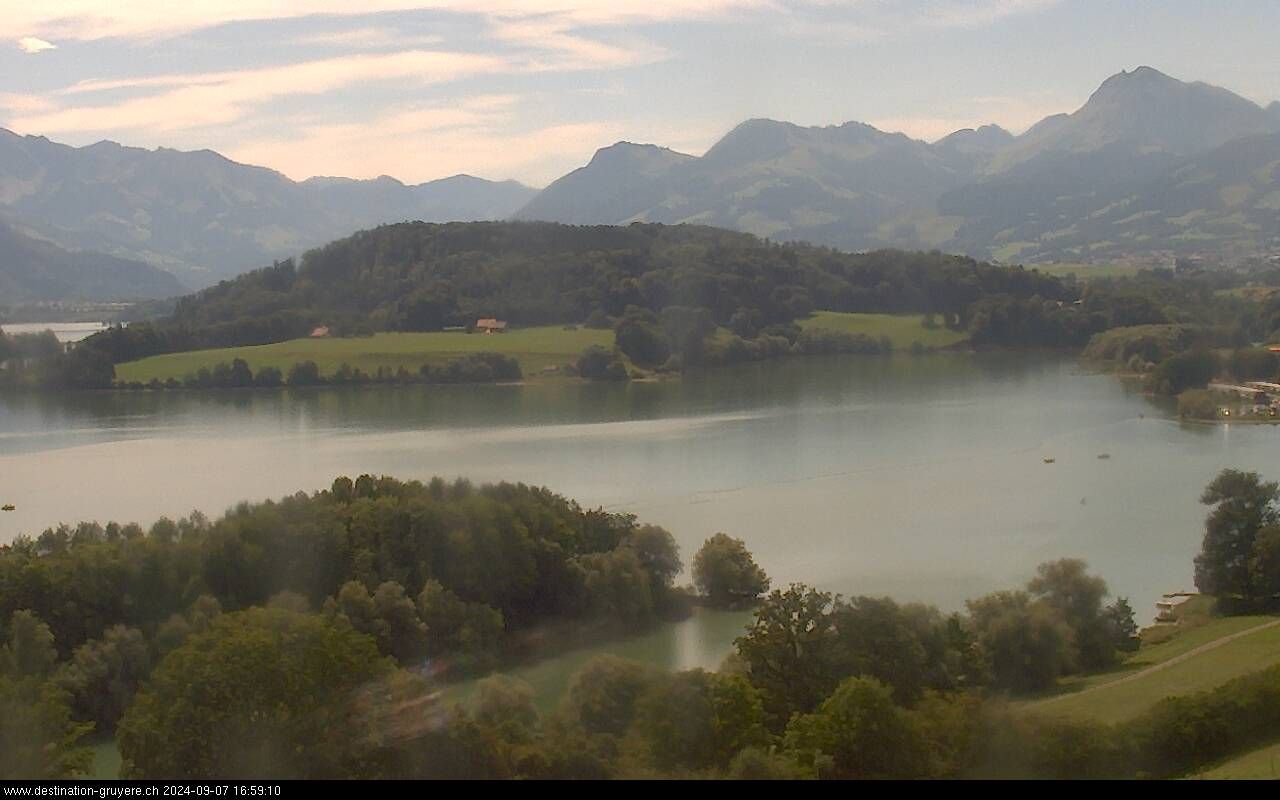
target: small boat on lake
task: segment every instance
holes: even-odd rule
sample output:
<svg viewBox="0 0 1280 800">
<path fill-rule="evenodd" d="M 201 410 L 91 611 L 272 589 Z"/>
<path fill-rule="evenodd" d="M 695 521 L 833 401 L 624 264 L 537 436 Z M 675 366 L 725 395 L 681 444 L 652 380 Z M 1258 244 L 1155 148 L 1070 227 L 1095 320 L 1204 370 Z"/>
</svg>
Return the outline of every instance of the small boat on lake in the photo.
<svg viewBox="0 0 1280 800">
<path fill-rule="evenodd" d="M 1096 457 L 1100 460 L 1107 460 L 1111 458 L 1110 453 L 1102 453 Z"/>
<path fill-rule="evenodd" d="M 1042 459 L 1045 464 L 1051 464 L 1055 463 L 1056 459 L 1051 457 L 1046 457 Z"/>
<path fill-rule="evenodd" d="M 5 504 L 2 506 L 0 506 L 0 511 L 15 511 L 16 509 L 15 505 L 11 504 Z"/>
</svg>

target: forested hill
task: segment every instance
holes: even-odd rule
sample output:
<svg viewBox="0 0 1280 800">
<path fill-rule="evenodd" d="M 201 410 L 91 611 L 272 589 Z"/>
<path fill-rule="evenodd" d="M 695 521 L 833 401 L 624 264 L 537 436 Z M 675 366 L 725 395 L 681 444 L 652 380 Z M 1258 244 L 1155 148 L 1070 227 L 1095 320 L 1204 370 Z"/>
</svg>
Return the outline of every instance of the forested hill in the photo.
<svg viewBox="0 0 1280 800">
<path fill-rule="evenodd" d="M 816 308 L 855 311 L 930 311 L 960 315 L 977 299 L 996 294 L 1065 298 L 1067 290 L 1057 279 L 1032 271 L 996 267 L 969 259 L 940 254 L 892 251 L 852 254 L 805 245 L 771 243 L 751 235 L 698 226 L 644 224 L 584 227 L 532 222 L 403 223 L 365 231 L 307 253 L 298 264 L 288 261 L 235 278 L 181 300 L 174 314 L 156 327 L 190 334 L 193 346 L 250 344 L 305 335 L 315 325 L 328 325 L 340 334 L 369 330 L 437 330 L 443 326 L 473 323 L 478 317 L 498 317 L 519 325 L 583 323 L 602 316 L 617 317 L 633 306 L 658 312 L 670 307 L 705 309 L 717 324 L 726 325 L 738 311 L 758 315 L 762 324 L 790 321 Z"/>
<path fill-rule="evenodd" d="M 188 290 L 173 275 L 151 265 L 92 251 L 72 251 L 30 236 L 0 221 L 0 304 L 41 301 L 147 299 L 172 297 Z"/>
</svg>

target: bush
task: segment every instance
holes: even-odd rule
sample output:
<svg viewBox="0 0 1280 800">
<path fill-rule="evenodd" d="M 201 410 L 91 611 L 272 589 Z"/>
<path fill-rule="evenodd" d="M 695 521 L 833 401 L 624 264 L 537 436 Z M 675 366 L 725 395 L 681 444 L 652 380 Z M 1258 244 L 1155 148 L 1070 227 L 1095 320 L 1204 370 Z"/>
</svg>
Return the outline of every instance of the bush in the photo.
<svg viewBox="0 0 1280 800">
<path fill-rule="evenodd" d="M 1159 364 L 1149 378 L 1151 388 L 1158 393 L 1168 395 L 1176 395 L 1190 388 L 1204 387 L 1215 375 L 1220 367 L 1217 356 L 1209 349 L 1197 349 L 1171 356 Z"/>
<path fill-rule="evenodd" d="M 519 380 L 523 375 L 517 359 L 497 353 L 478 353 L 450 361 L 443 367 L 436 368 L 426 364 L 418 371 L 423 380 L 433 383 L 481 383 L 498 381 Z"/>
<path fill-rule="evenodd" d="M 692 569 L 695 584 L 701 594 L 705 596 L 711 605 L 722 608 L 735 608 L 753 605 L 769 588 L 770 580 L 765 573 L 756 563 L 742 540 L 731 537 L 723 533 L 717 533 L 706 541 L 693 560 Z"/>
<path fill-rule="evenodd" d="M 1229 359 L 1228 368 L 1233 376 L 1240 380 L 1270 380 L 1275 377 L 1277 369 L 1277 362 L 1275 354 L 1264 348 L 1236 349 Z"/>
<path fill-rule="evenodd" d="M 1189 419 L 1207 420 L 1217 418 L 1219 406 L 1214 392 L 1202 389 L 1189 389 L 1178 395 L 1178 414 L 1180 418 Z"/>
<path fill-rule="evenodd" d="M 636 363 L 642 366 L 656 366 L 666 361 L 671 351 L 669 340 L 659 324 L 656 315 L 649 311 L 632 307 L 618 323 L 615 329 L 615 338 L 618 349 Z"/>
<path fill-rule="evenodd" d="M 290 368 L 287 379 L 288 386 L 314 386 L 323 382 L 319 372 L 318 365 L 313 361 L 297 362 Z"/>
<path fill-rule="evenodd" d="M 592 346 L 583 351 L 577 361 L 576 366 L 578 373 L 581 377 L 593 380 L 610 380 L 617 381 L 626 380 L 628 376 L 624 363 L 615 351 L 611 351 L 599 346 Z"/>
<path fill-rule="evenodd" d="M 280 387 L 283 383 L 283 376 L 280 370 L 271 366 L 266 366 L 259 369 L 254 378 L 254 384 L 263 387 Z"/>
</svg>

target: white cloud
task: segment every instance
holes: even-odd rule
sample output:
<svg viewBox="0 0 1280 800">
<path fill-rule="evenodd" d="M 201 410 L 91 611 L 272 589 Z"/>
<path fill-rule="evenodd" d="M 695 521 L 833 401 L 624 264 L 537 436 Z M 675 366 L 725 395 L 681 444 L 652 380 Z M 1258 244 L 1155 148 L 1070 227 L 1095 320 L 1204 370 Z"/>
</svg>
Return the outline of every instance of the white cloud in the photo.
<svg viewBox="0 0 1280 800">
<path fill-rule="evenodd" d="M 47 97 L 37 95 L 0 92 L 0 109 L 21 114 L 29 114 L 46 111 L 54 107 Z"/>
<path fill-rule="evenodd" d="M 82 82 L 64 91 L 69 95 L 130 88 L 167 88 L 157 93 L 99 105 L 76 105 L 17 116 L 11 123 L 15 129 L 36 133 L 145 130 L 171 131 L 227 124 L 237 121 L 274 98 L 324 94 L 351 86 L 396 80 L 426 85 L 450 82 L 463 77 L 506 70 L 511 65 L 496 56 L 428 51 L 410 51 L 388 54 L 347 56 L 260 69 L 214 73 L 167 75 L 136 79 Z"/>
<path fill-rule="evenodd" d="M 444 37 L 432 35 L 405 35 L 395 29 L 383 27 L 356 27 L 342 30 L 299 35 L 289 40 L 291 44 L 339 47 L 354 49 L 393 47 L 400 48 L 434 46 L 444 42 Z"/>
<path fill-rule="evenodd" d="M 485 0 L 363 0 L 357 4 L 346 0 L 195 0 L 117 0 L 109 4 L 98 0 L 48 0 L 17 5 L 0 17 L 0 35 L 27 35 L 54 31 L 67 38 L 80 39 L 166 36 L 234 22 L 293 19 L 317 15 L 360 16 L 392 11 L 433 10 L 472 14 L 500 20 L 529 19 L 551 16 L 582 26 L 602 26 L 703 17 L 737 8 L 767 6 L 770 0 Z"/>
<path fill-rule="evenodd" d="M 518 97 L 488 94 L 456 103 L 391 112 L 367 121 L 333 124 L 300 124 L 289 127 L 288 134 L 248 140 L 229 149 L 227 154 L 242 162 L 267 164 L 298 181 L 316 175 L 340 175 L 367 179 L 388 173 L 406 182 L 419 182 L 463 172 L 474 173 L 481 164 L 487 177 L 500 178 L 513 177 L 534 185 L 546 184 L 573 167 L 580 166 L 594 149 L 617 138 L 621 133 L 617 123 L 585 122 L 543 126 L 527 130 L 516 126 Z"/>
<path fill-rule="evenodd" d="M 22 51 L 29 54 L 35 54 L 46 51 L 56 49 L 56 45 L 46 40 L 31 36 L 18 38 L 17 45 Z"/>
<path fill-rule="evenodd" d="M 450 106 L 421 105 L 420 87 L 443 85 L 479 76 L 618 69 L 664 60 L 671 54 L 645 37 L 641 25 L 702 20 L 733 21 L 764 11 L 772 35 L 860 42 L 892 37 L 927 26 L 974 27 L 1055 4 L 1059 0 L 926 0 L 908 5 L 874 0 L 361 0 L 133 0 L 47 0 L 22 4 L 10 0 L 0 19 L 0 32 L 32 53 L 53 47 L 49 41 L 118 39 L 122 48 L 235 22 L 278 21 L 325 15 L 331 32 L 298 32 L 298 25 L 272 27 L 269 34 L 283 46 L 279 58 L 299 57 L 289 46 L 320 46 L 336 57 L 254 68 L 114 77 L 81 72 L 82 81 L 40 94 L 0 94 L 8 126 L 29 133 L 79 135 L 124 132 L 129 141 L 216 147 L 241 160 L 269 165 L 295 177 L 334 173 L 370 177 L 385 173 L 416 181 L 479 168 L 496 177 L 514 176 L 542 183 L 585 161 L 595 149 L 620 138 L 652 141 L 688 152 L 701 152 L 736 120 L 661 123 L 646 130 L 644 119 L 556 124 L 526 97 L 524 109 L 541 122 L 517 114 L 521 100 L 493 94 L 461 99 Z M 1005 106 L 929 109 L 929 116 L 874 121 L 879 126 L 928 139 L 988 120 L 961 117 L 971 111 L 1014 128 L 1028 112 L 1012 102 Z M 379 13 L 419 10 L 459 14 L 478 24 L 481 52 L 446 52 L 434 30 L 403 32 Z M 358 115 L 338 101 L 364 85 L 386 95 L 359 102 Z M 584 91 L 624 91 L 623 84 Z"/>
<path fill-rule="evenodd" d="M 968 28 L 986 26 L 1014 16 L 1042 11 L 1059 4 L 1062 0 L 943 0 L 943 2 L 932 2 L 925 8 L 922 17 L 927 23 L 943 27 L 957 27 Z"/>
</svg>

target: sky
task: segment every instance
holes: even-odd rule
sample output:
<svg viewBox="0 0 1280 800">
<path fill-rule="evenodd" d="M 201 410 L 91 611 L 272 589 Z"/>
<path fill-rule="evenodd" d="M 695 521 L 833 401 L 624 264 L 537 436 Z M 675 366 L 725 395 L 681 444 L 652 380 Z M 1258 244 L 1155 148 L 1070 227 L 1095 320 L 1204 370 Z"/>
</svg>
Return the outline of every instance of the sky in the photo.
<svg viewBox="0 0 1280 800">
<path fill-rule="evenodd" d="M 737 123 L 757 116 L 821 126 L 855 120 L 930 141 L 960 128 L 995 122 L 1017 133 L 1048 114 L 1075 110 L 1109 74 L 1147 64 L 1179 78 L 1221 85 L 1263 105 L 1280 98 L 1280 63 L 1274 39 L 1280 28 L 1280 2 L 1269 0 L 578 0 L 0 0 L 0 127 L 78 146 L 109 139 L 133 146 L 215 150 L 238 161 L 270 167 L 296 179 L 325 174 L 369 179 L 386 173 L 410 184 L 461 173 L 542 185 L 587 162 L 595 150 L 618 141 L 650 142 L 699 155 Z"/>
</svg>

